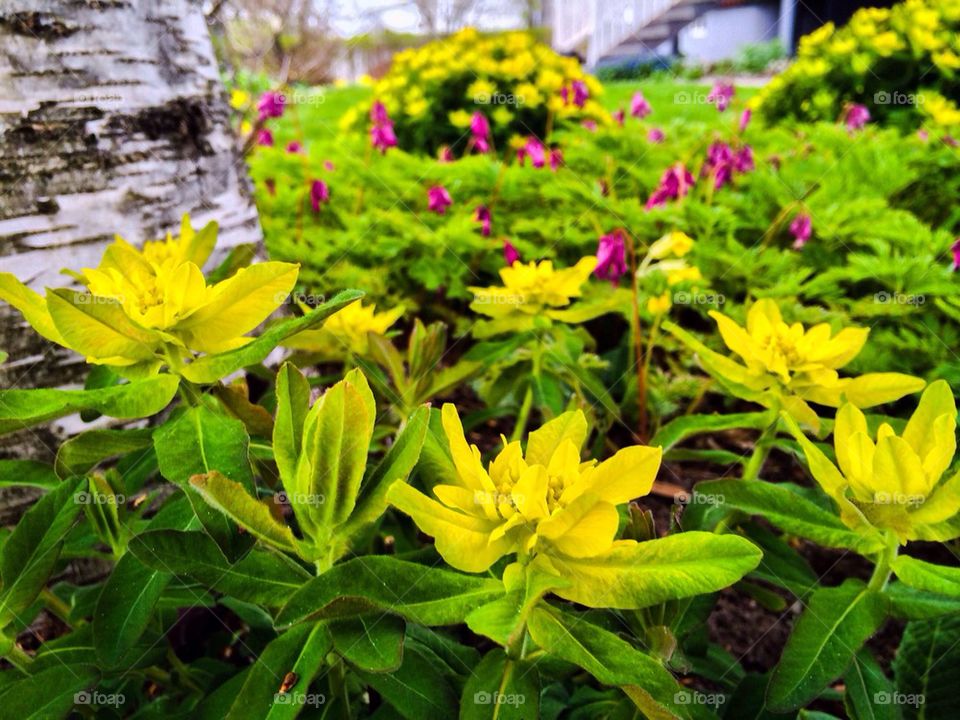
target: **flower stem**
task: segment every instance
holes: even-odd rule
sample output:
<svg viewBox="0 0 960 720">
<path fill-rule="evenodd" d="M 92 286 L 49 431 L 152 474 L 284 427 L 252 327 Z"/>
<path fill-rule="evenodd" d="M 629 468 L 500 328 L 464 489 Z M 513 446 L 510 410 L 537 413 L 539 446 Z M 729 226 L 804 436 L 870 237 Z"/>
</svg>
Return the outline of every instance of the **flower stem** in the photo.
<svg viewBox="0 0 960 720">
<path fill-rule="evenodd" d="M 772 444 L 772 442 L 776 435 L 778 423 L 778 416 L 776 410 L 772 414 L 773 418 L 771 423 L 765 428 L 755 443 L 754 449 L 744 466 L 742 479 L 749 480 L 753 480 L 757 478 L 769 454 Z"/>
<path fill-rule="evenodd" d="M 892 534 L 887 537 L 888 542 L 886 548 L 878 554 L 877 561 L 870 579 L 868 583 L 868 590 L 876 592 L 882 591 L 886 586 L 892 573 L 891 566 L 899 551 L 899 544 L 896 537 Z"/>
<path fill-rule="evenodd" d="M 646 444 L 648 432 L 647 397 L 647 364 L 644 359 L 643 348 L 643 342 L 639 308 L 639 293 L 635 245 L 632 234 L 627 231 L 626 236 L 630 268 L 632 303 L 631 329 L 633 337 L 634 364 L 636 368 L 637 383 L 638 443 Z"/>
</svg>

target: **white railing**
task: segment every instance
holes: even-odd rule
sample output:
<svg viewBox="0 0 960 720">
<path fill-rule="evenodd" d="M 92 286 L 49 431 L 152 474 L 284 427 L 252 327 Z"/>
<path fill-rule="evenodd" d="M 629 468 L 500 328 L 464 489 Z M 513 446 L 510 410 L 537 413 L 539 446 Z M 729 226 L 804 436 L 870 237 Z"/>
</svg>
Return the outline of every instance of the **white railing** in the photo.
<svg viewBox="0 0 960 720">
<path fill-rule="evenodd" d="M 606 53 L 670 8 L 684 0 L 553 0 L 553 43 L 556 49 L 563 51 L 586 50 L 586 62 L 591 68 Z"/>
</svg>

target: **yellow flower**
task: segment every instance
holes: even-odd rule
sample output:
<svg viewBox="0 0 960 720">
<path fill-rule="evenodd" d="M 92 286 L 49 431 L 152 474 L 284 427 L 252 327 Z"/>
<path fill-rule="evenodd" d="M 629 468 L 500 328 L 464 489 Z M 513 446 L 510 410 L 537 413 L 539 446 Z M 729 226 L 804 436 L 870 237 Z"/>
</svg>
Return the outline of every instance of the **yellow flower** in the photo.
<svg viewBox="0 0 960 720">
<path fill-rule="evenodd" d="M 768 298 L 756 302 L 748 313 L 746 329 L 740 326 L 727 316 L 715 311 L 710 312 L 726 345 L 744 361 L 743 365 L 708 349 L 679 328 L 671 324 L 665 324 L 666 329 L 697 351 L 703 365 L 732 394 L 768 407 L 786 410 L 795 419 L 819 430 L 819 418 L 807 402 L 835 407 L 847 400 L 863 408 L 895 400 L 924 388 L 922 379 L 898 373 L 872 373 L 853 378 L 840 378 L 837 370 L 850 362 L 864 346 L 869 332 L 866 328 L 846 328 L 834 335 L 826 322 L 805 330 L 799 322 L 789 325 L 783 321 L 777 304 Z"/>
<path fill-rule="evenodd" d="M 455 127 L 463 129 L 469 127 L 471 122 L 471 113 L 470 113 L 463 109 L 459 109 L 449 113 L 448 118 Z"/>
<path fill-rule="evenodd" d="M 545 309 L 567 306 L 572 298 L 581 296 L 580 288 L 596 266 L 596 257 L 583 257 L 573 268 L 554 270 L 552 261 L 547 260 L 525 264 L 517 260 L 511 267 L 500 269 L 500 276 L 504 283 L 504 287 L 470 288 L 476 295 L 471 308 L 480 313 L 492 317 L 500 317 L 515 311 L 530 315 L 541 314 Z"/>
<path fill-rule="evenodd" d="M 676 257 L 682 257 L 688 253 L 692 248 L 694 243 L 693 239 L 681 231 L 671 231 L 653 243 L 648 252 L 649 259 L 661 259 L 672 255 Z"/>
<path fill-rule="evenodd" d="M 178 370 L 193 352 L 219 353 L 241 347 L 252 339 L 244 335 L 254 329 L 281 304 L 296 282 L 298 265 L 277 262 L 257 263 L 214 285 L 208 285 L 200 269 L 215 247 L 217 227 L 214 222 L 195 233 L 185 215 L 179 237 L 146 242 L 141 252 L 119 237 L 107 248 L 98 267 L 72 274 L 89 292 L 76 292 L 67 288 L 48 290 L 45 298 L 27 288 L 9 273 L 0 273 L 0 298 L 17 308 L 42 336 L 85 355 L 89 363 L 117 366 L 128 376 L 156 373 L 164 363 Z"/>
<path fill-rule="evenodd" d="M 647 308 L 648 312 L 654 315 L 660 315 L 666 313 L 672 305 L 671 294 L 668 292 L 664 292 L 663 294 L 657 297 L 652 297 L 647 300 Z"/>
<path fill-rule="evenodd" d="M 956 449 L 956 405 L 949 384 L 939 379 L 925 390 L 916 409 L 901 435 L 897 435 L 888 423 L 881 423 L 874 438 L 870 434 L 865 416 L 854 404 L 845 404 L 837 414 L 834 430 L 834 447 L 839 469 L 788 419 L 788 425 L 803 448 L 812 474 L 827 494 L 836 502 L 842 519 L 851 529 L 862 529 L 868 526 L 891 532 L 903 543 L 909 540 L 947 541 L 960 535 L 960 530 L 954 520 L 960 510 L 960 472 L 943 481 L 942 476 L 952 462 Z"/>
<path fill-rule="evenodd" d="M 484 78 L 478 78 L 466 89 L 466 97 L 472 101 L 478 103 L 485 103 L 490 102 L 491 98 L 497 93 L 497 85 Z"/>
<path fill-rule="evenodd" d="M 239 110 L 244 108 L 250 104 L 250 95 L 246 91 L 236 88 L 231 91 L 230 104 L 233 109 Z"/>
<path fill-rule="evenodd" d="M 681 267 L 667 271 L 667 283 L 671 286 L 690 281 L 696 281 L 703 278 L 698 268 L 693 266 L 687 267 Z"/>
<path fill-rule="evenodd" d="M 342 359 L 349 353 L 362 356 L 369 354 L 369 333 L 382 336 L 403 315 L 404 307 L 398 306 L 390 310 L 378 313 L 374 304 L 363 306 L 359 299 L 329 317 L 321 329 L 303 331 L 289 338 L 282 343 L 287 347 L 317 353 L 329 359 Z"/>
<path fill-rule="evenodd" d="M 615 541 L 619 520 L 616 506 L 649 493 L 660 463 L 661 449 L 639 446 L 625 448 L 599 466 L 595 460 L 581 462 L 580 450 L 587 437 L 587 421 L 581 410 L 565 413 L 530 434 L 525 454 L 519 441 L 507 443 L 485 470 L 478 448 L 467 444 L 455 406 L 446 403 L 442 409 L 442 422 L 457 474 L 432 489 L 438 500 L 433 500 L 403 482 L 394 483 L 387 496 L 390 502 L 412 518 L 422 530 L 434 537 L 437 549 L 449 565 L 468 572 L 484 572 L 504 555 L 518 553 L 526 556 L 542 554 L 582 558 L 600 555 L 627 541 Z"/>
</svg>

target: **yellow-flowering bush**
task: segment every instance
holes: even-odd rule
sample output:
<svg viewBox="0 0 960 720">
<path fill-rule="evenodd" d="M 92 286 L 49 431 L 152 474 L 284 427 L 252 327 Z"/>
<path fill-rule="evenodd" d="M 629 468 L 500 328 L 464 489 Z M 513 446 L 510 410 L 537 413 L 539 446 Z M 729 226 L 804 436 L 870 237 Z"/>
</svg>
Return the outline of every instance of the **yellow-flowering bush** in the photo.
<svg viewBox="0 0 960 720">
<path fill-rule="evenodd" d="M 489 125 L 494 149 L 506 149 L 510 136 L 536 134 L 542 138 L 550 124 L 588 119 L 610 123 L 609 114 L 595 101 L 603 87 L 594 77 L 585 73 L 576 59 L 559 55 L 528 33 L 516 32 L 488 35 L 469 27 L 449 37 L 397 53 L 389 72 L 374 85 L 373 101 L 382 102 L 394 124 L 399 146 L 406 150 L 424 150 L 432 153 L 442 146 L 450 146 L 457 155 L 465 152 L 471 139 L 471 120 L 475 113 L 481 113 Z M 372 100 L 352 109 L 342 119 L 342 127 L 367 130 Z"/>
<path fill-rule="evenodd" d="M 836 120 L 853 103 L 867 106 L 872 118 L 910 128 L 926 123 L 934 129 L 948 131 L 960 127 L 960 111 L 950 97 L 956 97 L 958 72 L 960 68 L 960 5 L 954 0 L 908 0 L 890 9 L 864 8 L 855 13 L 847 25 L 837 30 L 831 22 L 800 40 L 795 63 L 765 87 L 753 101 L 767 119 Z"/>
</svg>

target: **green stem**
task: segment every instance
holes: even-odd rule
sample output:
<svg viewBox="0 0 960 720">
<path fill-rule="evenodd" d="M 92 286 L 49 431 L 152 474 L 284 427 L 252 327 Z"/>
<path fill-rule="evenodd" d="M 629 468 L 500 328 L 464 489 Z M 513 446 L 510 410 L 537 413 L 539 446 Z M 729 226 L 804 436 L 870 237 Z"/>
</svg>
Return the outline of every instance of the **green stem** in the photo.
<svg viewBox="0 0 960 720">
<path fill-rule="evenodd" d="M 891 534 L 887 539 L 887 547 L 879 553 L 875 567 L 868 584 L 868 589 L 875 592 L 878 592 L 884 589 L 892 573 L 891 566 L 893 561 L 897 556 L 899 549 L 899 544 L 896 537 Z"/>
<path fill-rule="evenodd" d="M 48 610 L 58 617 L 61 620 L 75 627 L 85 624 L 85 621 L 81 619 L 74 621 L 70 620 L 71 609 L 67 604 L 47 588 L 44 588 L 41 592 L 41 598 Z"/>
<path fill-rule="evenodd" d="M 744 467 L 742 479 L 747 480 L 753 480 L 757 478 L 762 467 L 769 454 L 773 440 L 776 436 L 778 421 L 778 415 L 776 411 L 772 411 L 772 422 L 765 428 L 756 442 L 752 453 Z"/>
<path fill-rule="evenodd" d="M 30 665 L 34 659 L 28 654 L 18 645 L 14 642 L 6 654 L 6 659 L 13 665 L 22 671 L 27 672 Z"/>
<path fill-rule="evenodd" d="M 533 398 L 533 383 L 539 376 L 541 364 L 541 353 L 542 349 L 539 337 L 533 344 L 531 351 L 531 358 L 532 366 L 530 383 L 527 386 L 517 418 L 514 430 L 511 436 L 511 441 L 517 441 L 521 440 L 525 432 L 532 406 Z"/>
</svg>

